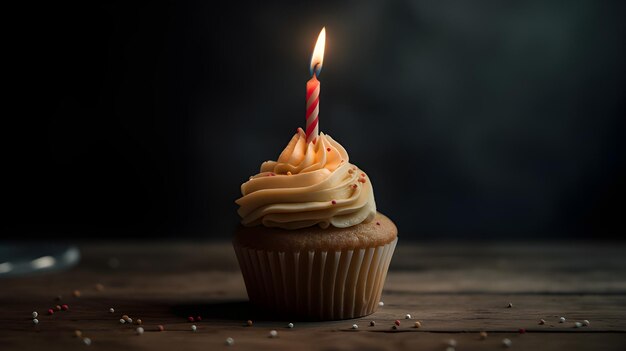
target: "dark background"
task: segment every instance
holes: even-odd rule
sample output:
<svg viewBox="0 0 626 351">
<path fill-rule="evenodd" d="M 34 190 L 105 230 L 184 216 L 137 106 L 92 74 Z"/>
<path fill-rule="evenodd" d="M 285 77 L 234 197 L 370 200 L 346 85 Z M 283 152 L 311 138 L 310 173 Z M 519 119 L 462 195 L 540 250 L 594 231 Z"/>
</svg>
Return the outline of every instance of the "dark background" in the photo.
<svg viewBox="0 0 626 351">
<path fill-rule="evenodd" d="M 304 91 L 310 55 L 321 26 L 327 27 L 327 47 L 322 75 L 320 129 L 336 138 L 373 181 L 378 208 L 395 220 L 404 239 L 543 238 L 616 238 L 623 229 L 625 186 L 624 181 L 625 5 L 624 1 L 404 1 L 219 2 L 134 3 L 89 1 L 76 4 L 27 4 L 2 11 L 11 23 L 5 27 L 5 106 L 2 120 L 3 236 L 17 238 L 150 238 L 171 237 L 227 238 L 237 224 L 236 205 L 240 186 L 266 159 L 275 159 L 304 119 Z"/>
</svg>

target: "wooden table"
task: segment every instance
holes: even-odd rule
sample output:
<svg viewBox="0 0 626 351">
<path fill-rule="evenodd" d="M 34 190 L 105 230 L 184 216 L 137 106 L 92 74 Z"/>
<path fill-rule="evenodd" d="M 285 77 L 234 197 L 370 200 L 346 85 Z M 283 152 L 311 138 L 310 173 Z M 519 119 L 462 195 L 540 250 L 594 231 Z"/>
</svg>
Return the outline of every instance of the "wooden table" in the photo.
<svg viewBox="0 0 626 351">
<path fill-rule="evenodd" d="M 232 249 L 229 243 L 147 242 L 87 243 L 80 245 L 83 258 L 80 264 L 69 271 L 0 280 L 0 350 L 65 350 L 87 348 L 97 350 L 199 350 L 228 349 L 224 341 L 231 336 L 234 340 L 233 350 L 446 350 L 450 339 L 455 339 L 458 350 L 499 350 L 504 348 L 502 341 L 506 338 L 512 342 L 511 350 L 626 350 L 626 247 L 624 243 L 489 244 L 485 243 L 461 244 L 399 242 L 383 295 L 384 307 L 374 314 L 362 319 L 327 322 L 275 321 L 248 305 L 244 286 Z M 144 335 L 136 335 L 136 325 L 120 324 L 119 319 L 124 314 L 143 321 Z M 65 303 L 69 304 L 69 310 L 46 315 L 48 308 Z M 187 317 L 201 315 L 196 332 L 192 332 Z M 89 347 L 73 334 L 76 329 L 93 341 Z M 34 326 L 29 315 L 38 310 L 40 323 Z M 574 323 L 590 320 L 590 326 L 576 328 Z M 396 318 L 402 323 L 397 331 L 391 328 Z M 271 329 L 278 330 L 278 338 L 268 338 Z M 489 332 L 485 341 L 478 336 L 481 331 Z M 81 297 L 71 296 L 74 289 L 80 290 Z M 247 319 L 255 321 L 252 327 L 244 326 Z M 296 324 L 293 329 L 285 328 L 288 322 Z M 163 325 L 166 331 L 158 332 L 157 325 Z M 421 322 L 421 328 L 413 327 L 416 320 Z M 370 319 L 376 321 L 376 327 L 369 326 Z M 54 300 L 57 294 L 62 296 L 60 303 Z M 565 323 L 558 323 L 561 316 L 566 318 Z M 98 290 L 95 284 L 102 284 L 104 289 Z M 357 330 L 350 329 L 353 324 L 360 326 Z M 408 312 L 412 320 L 403 319 Z"/>
</svg>

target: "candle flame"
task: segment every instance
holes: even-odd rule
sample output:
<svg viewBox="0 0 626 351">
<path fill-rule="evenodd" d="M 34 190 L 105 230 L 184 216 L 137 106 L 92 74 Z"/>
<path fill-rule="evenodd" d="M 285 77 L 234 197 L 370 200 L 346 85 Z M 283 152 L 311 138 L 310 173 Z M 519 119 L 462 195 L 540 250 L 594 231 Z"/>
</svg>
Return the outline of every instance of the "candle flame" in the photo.
<svg viewBox="0 0 626 351">
<path fill-rule="evenodd" d="M 311 59 L 310 66 L 310 72 L 312 76 L 314 74 L 319 75 L 322 69 L 324 53 L 326 36 L 325 27 L 323 27 L 318 37 Z"/>
</svg>

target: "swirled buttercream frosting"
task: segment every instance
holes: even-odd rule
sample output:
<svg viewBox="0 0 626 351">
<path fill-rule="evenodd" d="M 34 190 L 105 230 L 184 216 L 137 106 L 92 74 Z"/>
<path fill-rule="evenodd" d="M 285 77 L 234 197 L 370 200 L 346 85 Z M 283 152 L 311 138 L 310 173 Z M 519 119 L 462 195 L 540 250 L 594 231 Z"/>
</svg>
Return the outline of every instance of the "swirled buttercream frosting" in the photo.
<svg viewBox="0 0 626 351">
<path fill-rule="evenodd" d="M 238 214 L 242 217 L 242 225 L 247 226 L 263 225 L 267 227 L 277 227 L 287 229 L 298 229 L 318 225 L 323 228 L 331 226 L 343 228 L 370 221 L 376 216 L 376 208 L 372 185 L 366 174 L 350 162 L 346 150 L 328 135 L 321 133 L 314 142 L 307 143 L 304 131 L 300 127 L 276 161 L 267 161 L 261 164 L 260 173 L 253 176 L 241 186 L 242 197 L 235 201 L 239 206 Z"/>
</svg>

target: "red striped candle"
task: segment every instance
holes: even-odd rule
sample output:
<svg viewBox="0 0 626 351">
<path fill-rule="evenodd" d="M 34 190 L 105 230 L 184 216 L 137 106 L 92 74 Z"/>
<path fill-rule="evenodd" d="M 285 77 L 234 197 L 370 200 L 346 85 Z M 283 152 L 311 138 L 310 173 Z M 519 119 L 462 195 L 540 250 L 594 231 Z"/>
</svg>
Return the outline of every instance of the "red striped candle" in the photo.
<svg viewBox="0 0 626 351">
<path fill-rule="evenodd" d="M 312 78 L 307 82 L 306 87 L 306 126 L 305 130 L 307 143 L 312 141 L 318 136 L 319 126 L 319 103 L 320 83 L 317 79 L 315 73 Z"/>
<path fill-rule="evenodd" d="M 310 64 L 310 70 L 312 77 L 306 84 L 306 126 L 305 131 L 307 143 L 315 140 L 318 135 L 319 127 L 319 107 L 320 83 L 317 77 L 321 71 L 322 67 L 325 44 L 325 26 L 321 31 L 314 49 Z"/>
</svg>

